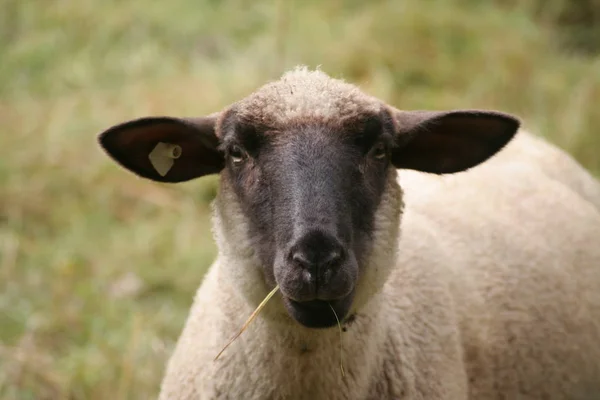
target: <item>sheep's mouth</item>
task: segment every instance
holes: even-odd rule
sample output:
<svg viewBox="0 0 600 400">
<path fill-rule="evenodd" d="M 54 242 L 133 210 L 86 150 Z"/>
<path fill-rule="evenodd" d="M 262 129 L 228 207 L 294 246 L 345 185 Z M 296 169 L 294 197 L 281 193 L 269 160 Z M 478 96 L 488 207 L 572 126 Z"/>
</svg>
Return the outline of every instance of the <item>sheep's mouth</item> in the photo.
<svg viewBox="0 0 600 400">
<path fill-rule="evenodd" d="M 329 301 L 321 300 L 313 300 L 300 302 L 284 297 L 284 304 L 290 316 L 303 325 L 310 328 L 329 328 L 338 324 L 338 320 L 341 322 L 348 314 L 352 304 L 353 296 L 353 292 L 344 298 Z"/>
</svg>

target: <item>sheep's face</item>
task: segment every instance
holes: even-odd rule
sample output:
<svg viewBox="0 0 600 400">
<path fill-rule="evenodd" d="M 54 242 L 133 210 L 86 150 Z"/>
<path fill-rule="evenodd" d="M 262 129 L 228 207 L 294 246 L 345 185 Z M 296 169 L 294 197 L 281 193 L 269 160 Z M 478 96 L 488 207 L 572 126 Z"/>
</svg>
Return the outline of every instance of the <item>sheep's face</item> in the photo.
<svg viewBox="0 0 600 400">
<path fill-rule="evenodd" d="M 225 159 L 225 167 L 222 175 L 225 186 L 232 189 L 246 218 L 250 238 L 263 268 L 265 278 L 270 285 L 279 284 L 286 308 L 291 316 L 306 326 L 315 327 L 330 326 L 336 322 L 331 306 L 340 318 L 346 315 L 352 304 L 358 280 L 368 266 L 367 260 L 371 250 L 374 231 L 374 215 L 386 187 L 388 171 L 391 165 L 391 149 L 394 143 L 395 124 L 392 113 L 383 107 L 379 113 L 366 113 L 333 122 L 308 119 L 275 129 L 259 125 L 254 121 L 241 118 L 234 107 L 225 116 L 221 125 L 221 146 Z"/>
<path fill-rule="evenodd" d="M 267 85 L 222 113 L 198 119 L 146 118 L 115 126 L 101 135 L 101 145 L 119 164 L 141 176 L 162 182 L 180 182 L 211 173 L 221 173 L 221 229 L 227 237 L 220 245 L 222 253 L 231 254 L 259 268 L 240 269 L 233 276 L 247 282 L 242 292 L 279 285 L 287 314 L 306 327 L 329 327 L 345 317 L 359 296 L 362 302 L 366 286 L 371 293 L 381 287 L 393 263 L 395 254 L 377 254 L 396 249 L 393 245 L 381 246 L 382 240 L 396 243 L 401 198 L 394 178 L 396 168 L 407 168 L 438 174 L 459 172 L 481 163 L 498 151 L 512 138 L 518 127 L 518 121 L 505 114 L 477 111 L 431 112 L 398 111 L 362 93 L 352 86 L 332 79 L 322 73 L 299 70 L 285 76 L 279 81 Z"/>
</svg>

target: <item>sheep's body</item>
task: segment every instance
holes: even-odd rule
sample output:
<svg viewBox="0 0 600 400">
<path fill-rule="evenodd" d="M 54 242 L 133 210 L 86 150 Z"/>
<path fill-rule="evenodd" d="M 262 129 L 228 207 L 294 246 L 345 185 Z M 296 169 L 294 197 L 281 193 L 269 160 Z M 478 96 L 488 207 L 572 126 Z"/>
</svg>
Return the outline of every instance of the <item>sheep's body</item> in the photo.
<svg viewBox="0 0 600 400">
<path fill-rule="evenodd" d="M 322 72 L 298 68 L 218 113 L 200 118 L 149 117 L 117 125 L 100 134 L 100 144 L 117 163 L 140 176 L 160 182 L 181 182 L 214 173 L 221 173 L 219 194 L 215 202 L 213 228 L 220 253 L 201 286 L 162 383 L 160 399 L 332 399 L 477 400 L 504 399 L 589 400 L 600 398 L 600 184 L 567 154 L 525 131 L 513 138 L 520 124 L 516 118 L 502 113 L 478 110 L 430 111 L 400 111 Z M 275 284 L 280 290 L 244 334 L 215 362 L 214 358 Z M 157 151 L 162 142 L 179 147 L 178 158 Z M 342 319 L 343 334 L 334 327 L 339 314 Z"/>
<path fill-rule="evenodd" d="M 534 167 L 539 169 L 549 178 L 566 185 L 591 203 L 600 211 L 600 186 L 597 180 L 567 153 L 537 136 L 522 130 L 506 147 L 503 151 L 489 161 L 492 166 L 498 163 L 521 161 L 527 163 L 529 167 Z M 488 163 L 481 166 L 485 168 Z"/>
<path fill-rule="evenodd" d="M 554 161 L 572 168 L 563 175 L 559 168 L 543 159 L 529 159 L 513 149 L 514 159 L 498 159 L 462 175 L 437 177 L 403 171 L 401 182 L 405 190 L 406 211 L 403 220 L 403 239 L 401 248 L 410 253 L 401 256 L 406 265 L 438 265 L 446 273 L 443 278 L 451 288 L 453 302 L 457 311 L 466 369 L 469 377 L 469 399 L 591 399 L 600 397 L 600 348 L 597 344 L 600 336 L 600 215 L 592 203 L 594 188 L 579 186 L 589 176 L 579 168 L 579 176 L 573 171 L 570 157 L 558 157 L 557 149 L 550 149 Z"/>
<path fill-rule="evenodd" d="M 247 330 L 216 362 L 212 360 L 269 290 L 259 278 L 246 276 L 255 269 L 250 242 L 243 230 L 245 222 L 234 196 L 223 186 L 216 203 L 215 233 L 221 251 L 198 292 L 184 330 L 168 366 L 161 393 L 161 399 L 450 399 L 454 400 L 523 399 L 600 399 L 600 220 L 598 183 L 562 152 L 525 134 L 492 160 L 467 172 L 443 177 L 408 171 L 390 173 L 390 183 L 397 179 L 403 187 L 405 207 L 401 222 L 396 219 L 399 204 L 392 204 L 394 196 L 384 197 L 378 212 L 378 227 L 399 223 L 401 230 L 398 261 L 382 291 L 356 311 L 356 319 L 344 323 L 343 360 L 346 377 L 341 377 L 338 329 L 316 330 L 304 328 L 286 315 L 278 294 Z M 395 251 L 392 245 L 379 238 L 377 252 Z"/>
</svg>

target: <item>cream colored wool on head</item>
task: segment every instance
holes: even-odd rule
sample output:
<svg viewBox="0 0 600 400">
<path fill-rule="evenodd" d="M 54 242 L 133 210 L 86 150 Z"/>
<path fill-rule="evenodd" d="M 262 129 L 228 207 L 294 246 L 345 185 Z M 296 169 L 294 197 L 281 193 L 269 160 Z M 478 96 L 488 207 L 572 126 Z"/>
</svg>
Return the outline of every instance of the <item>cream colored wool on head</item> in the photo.
<svg viewBox="0 0 600 400">
<path fill-rule="evenodd" d="M 345 322 L 343 338 L 345 378 L 339 370 L 339 338 L 337 328 L 313 331 L 298 324 L 287 315 L 277 294 L 248 329 L 216 362 L 212 360 L 268 292 L 240 206 L 228 185 L 222 185 L 214 204 L 213 230 L 220 251 L 197 293 L 189 317 L 166 369 L 160 399 L 400 399 L 415 400 L 561 399 L 587 400 L 600 398 L 600 188 L 597 181 L 563 151 L 522 131 L 508 146 L 495 157 L 469 171 L 443 177 L 410 171 L 390 172 L 386 192 L 377 211 L 373 254 L 369 254 L 368 272 L 358 282 L 355 320 Z M 330 120 L 380 106 L 353 86 L 331 79 L 321 72 L 298 68 L 237 104 L 247 117 L 280 127 L 309 115 Z"/>
<path fill-rule="evenodd" d="M 332 79 L 322 71 L 311 71 L 304 67 L 299 67 L 284 74 L 280 80 L 265 85 L 243 100 L 239 102 L 237 110 L 241 117 L 253 121 L 257 121 L 275 129 L 281 129 L 295 121 L 309 119 L 325 122 L 338 120 L 352 117 L 368 111 L 375 112 L 381 110 L 381 103 L 376 99 L 363 93 L 355 86 L 339 80 Z"/>
</svg>

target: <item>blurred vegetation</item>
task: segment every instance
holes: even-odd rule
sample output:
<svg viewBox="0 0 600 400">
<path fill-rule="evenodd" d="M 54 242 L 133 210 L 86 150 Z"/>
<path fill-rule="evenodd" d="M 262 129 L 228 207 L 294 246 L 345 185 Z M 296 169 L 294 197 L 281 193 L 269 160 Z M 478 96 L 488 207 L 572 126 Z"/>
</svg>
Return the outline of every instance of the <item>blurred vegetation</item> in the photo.
<svg viewBox="0 0 600 400">
<path fill-rule="evenodd" d="M 162 1 L 2 0 L 0 18 L 0 399 L 142 399 L 156 397 L 165 362 L 182 327 L 194 293 L 216 251 L 210 232 L 209 204 L 218 183 L 214 177 L 172 186 L 140 180 L 113 164 L 98 148 L 95 135 L 112 124 L 145 115 L 202 115 L 224 107 L 296 64 L 319 65 L 324 71 L 361 85 L 365 90 L 405 109 L 495 108 L 523 116 L 526 127 L 566 148 L 595 173 L 600 172 L 600 48 L 599 22 L 600 5 L 597 0 L 566 1 L 502 0 L 303 1 L 179 0 Z"/>
</svg>

